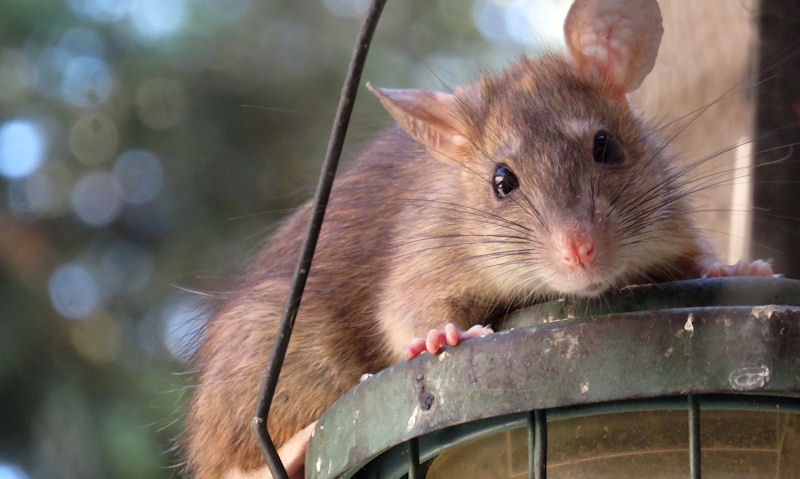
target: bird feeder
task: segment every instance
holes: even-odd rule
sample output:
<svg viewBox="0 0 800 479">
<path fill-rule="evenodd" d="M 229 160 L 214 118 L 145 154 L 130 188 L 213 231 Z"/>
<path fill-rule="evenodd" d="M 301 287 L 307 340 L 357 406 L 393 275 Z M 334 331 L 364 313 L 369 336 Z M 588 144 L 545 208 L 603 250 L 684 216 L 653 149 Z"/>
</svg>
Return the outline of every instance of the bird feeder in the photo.
<svg viewBox="0 0 800 479">
<path fill-rule="evenodd" d="M 374 478 L 593 478 L 800 478 L 800 281 L 777 278 L 742 277 L 695 280 L 629 287 L 597 299 L 552 301 L 516 311 L 505 319 L 495 334 L 466 342 L 435 355 L 425 354 L 380 372 L 344 395 L 319 420 L 306 457 L 306 477 L 315 479 Z"/>
</svg>

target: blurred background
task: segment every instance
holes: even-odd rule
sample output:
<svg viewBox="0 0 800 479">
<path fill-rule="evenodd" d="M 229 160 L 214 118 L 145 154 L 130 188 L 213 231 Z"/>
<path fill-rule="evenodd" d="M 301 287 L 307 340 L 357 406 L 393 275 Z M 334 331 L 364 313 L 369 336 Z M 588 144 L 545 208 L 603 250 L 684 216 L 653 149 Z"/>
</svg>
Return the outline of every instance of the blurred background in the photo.
<svg viewBox="0 0 800 479">
<path fill-rule="evenodd" d="M 190 377 L 191 338 L 208 316 L 207 299 L 232 284 L 237 272 L 279 219 L 309 197 L 317 178 L 345 70 L 368 0 L 0 0 L 0 479 L 53 478 L 150 478 L 179 476 L 180 455 L 173 446 L 180 433 Z M 442 89 L 474 78 L 482 71 L 500 69 L 517 56 L 562 48 L 561 24 L 571 1 L 565 0 L 390 0 L 379 25 L 363 78 L 380 86 Z M 718 97 L 751 67 L 752 13 L 743 2 L 724 2 L 736 6 L 743 29 L 721 26 L 743 60 L 737 63 L 724 56 L 717 63 L 736 66 L 721 86 L 713 84 L 706 96 L 678 103 L 676 91 L 654 88 L 656 115 L 663 119 L 680 116 Z M 390 121 L 376 100 L 362 88 L 348 137 L 344 162 Z M 657 67 L 688 81 L 682 69 L 685 47 L 677 58 Z M 732 235 L 726 224 L 718 229 L 715 242 L 724 245 Z M 719 139 L 710 151 L 734 144 L 738 137 Z M 752 136 L 752 111 L 747 110 L 743 134 Z M 747 224 L 735 236 L 750 237 Z"/>
<path fill-rule="evenodd" d="M 191 344 L 184 340 L 206 318 L 205 297 L 231 285 L 236 272 L 276 222 L 309 196 L 317 178 L 344 73 L 367 0 L 0 0 L 0 479 L 51 478 L 133 478 L 178 477 L 180 457 L 171 447 L 181 428 Z M 483 69 L 496 69 L 524 52 L 559 47 L 561 23 L 569 2 L 521 2 L 430 0 L 388 2 L 363 78 L 382 86 L 440 88 L 473 78 Z M 378 103 L 362 90 L 348 140 L 348 156 L 390 121 Z"/>
</svg>

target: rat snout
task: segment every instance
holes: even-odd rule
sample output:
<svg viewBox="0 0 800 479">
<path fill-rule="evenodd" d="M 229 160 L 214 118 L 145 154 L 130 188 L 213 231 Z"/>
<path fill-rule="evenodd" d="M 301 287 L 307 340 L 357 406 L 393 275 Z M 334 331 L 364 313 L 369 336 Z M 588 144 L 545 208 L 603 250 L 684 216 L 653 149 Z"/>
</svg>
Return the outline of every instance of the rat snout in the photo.
<svg viewBox="0 0 800 479">
<path fill-rule="evenodd" d="M 561 235 L 559 240 L 558 251 L 564 264 L 571 267 L 584 266 L 592 265 L 596 258 L 596 251 L 594 239 L 588 234 L 581 232 L 569 232 Z"/>
</svg>

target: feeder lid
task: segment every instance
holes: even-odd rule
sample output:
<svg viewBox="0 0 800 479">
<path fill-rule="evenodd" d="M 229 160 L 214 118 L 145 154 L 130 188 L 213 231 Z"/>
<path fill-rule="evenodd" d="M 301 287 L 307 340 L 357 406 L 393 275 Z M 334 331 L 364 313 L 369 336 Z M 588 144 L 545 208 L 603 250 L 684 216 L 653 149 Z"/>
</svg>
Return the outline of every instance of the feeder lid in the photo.
<svg viewBox="0 0 800 479">
<path fill-rule="evenodd" d="M 465 342 L 434 355 L 425 354 L 386 369 L 345 394 L 319 419 L 306 456 L 306 476 L 312 478 L 347 477 L 379 454 L 404 441 L 456 425 L 539 409 L 678 395 L 739 392 L 800 398 L 800 281 L 777 278 L 750 278 L 708 279 L 629 287 L 597 299 L 553 301 L 520 310 L 510 315 L 503 331 Z"/>
</svg>

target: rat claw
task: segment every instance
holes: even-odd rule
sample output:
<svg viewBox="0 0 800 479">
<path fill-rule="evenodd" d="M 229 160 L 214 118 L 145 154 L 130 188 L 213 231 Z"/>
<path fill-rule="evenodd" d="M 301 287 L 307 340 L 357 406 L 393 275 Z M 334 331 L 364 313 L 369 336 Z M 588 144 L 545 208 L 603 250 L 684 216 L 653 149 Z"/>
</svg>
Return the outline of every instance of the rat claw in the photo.
<svg viewBox="0 0 800 479">
<path fill-rule="evenodd" d="M 757 260 L 750 262 L 743 259 L 733 265 L 729 265 L 721 262 L 715 262 L 710 265 L 703 276 L 707 278 L 714 277 L 741 276 L 773 276 L 774 274 L 770 263 L 763 260 Z"/>
<path fill-rule="evenodd" d="M 455 325 L 451 323 L 447 323 L 445 326 L 445 334 L 448 345 L 453 346 L 457 345 L 460 339 L 459 337 L 459 333 Z"/>
<path fill-rule="evenodd" d="M 461 331 L 452 323 L 447 323 L 442 329 L 430 329 L 425 337 L 414 337 L 406 347 L 406 355 L 407 359 L 411 359 L 425 352 L 432 354 L 436 354 L 445 346 L 456 346 L 462 341 L 469 339 L 481 337 L 493 333 L 493 329 L 489 326 L 475 325 L 465 331 Z"/>
<path fill-rule="evenodd" d="M 426 343 L 426 349 L 430 354 L 434 354 L 438 352 L 443 346 L 447 344 L 445 334 L 442 330 L 436 329 L 431 329 L 428 333 Z"/>
<path fill-rule="evenodd" d="M 772 266 L 769 262 L 762 260 L 757 260 L 750 263 L 749 268 L 749 274 L 755 276 L 775 276 Z"/>
<path fill-rule="evenodd" d="M 489 326 L 478 325 L 474 325 L 468 330 L 461 334 L 461 339 L 469 339 L 473 338 L 482 337 L 494 333 L 493 329 Z"/>
<path fill-rule="evenodd" d="M 426 342 L 425 338 L 414 337 L 411 341 L 406 348 L 406 353 L 407 359 L 411 359 L 417 356 L 426 351 Z"/>
</svg>

